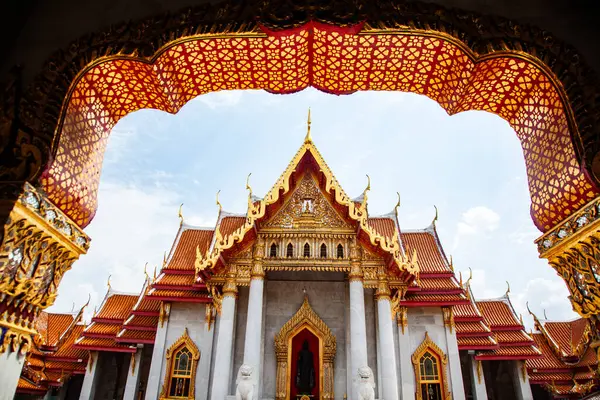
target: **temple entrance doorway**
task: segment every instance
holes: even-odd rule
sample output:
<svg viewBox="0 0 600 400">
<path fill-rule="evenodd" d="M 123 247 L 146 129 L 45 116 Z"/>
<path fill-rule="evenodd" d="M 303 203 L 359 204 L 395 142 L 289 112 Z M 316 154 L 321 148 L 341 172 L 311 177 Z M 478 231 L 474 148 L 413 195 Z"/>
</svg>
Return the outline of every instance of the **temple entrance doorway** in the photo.
<svg viewBox="0 0 600 400">
<path fill-rule="evenodd" d="M 291 399 L 302 399 L 306 396 L 311 399 L 320 399 L 320 383 L 322 379 L 320 365 L 322 362 L 322 357 L 320 349 L 320 339 L 307 327 L 302 327 L 291 339 L 291 343 L 290 354 L 291 358 L 290 369 L 290 385 L 289 389 Z"/>
<path fill-rule="evenodd" d="M 277 362 L 276 385 L 276 400 L 334 399 L 334 360 L 336 352 L 336 339 L 329 328 L 310 306 L 307 295 L 305 297 L 301 307 L 281 328 L 274 341 Z"/>
</svg>

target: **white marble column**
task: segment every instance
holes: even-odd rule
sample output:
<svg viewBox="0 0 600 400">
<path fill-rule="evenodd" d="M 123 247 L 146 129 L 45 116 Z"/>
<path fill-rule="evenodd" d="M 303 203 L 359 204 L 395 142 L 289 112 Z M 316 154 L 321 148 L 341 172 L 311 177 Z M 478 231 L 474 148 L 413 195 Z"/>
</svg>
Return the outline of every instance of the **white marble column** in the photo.
<svg viewBox="0 0 600 400">
<path fill-rule="evenodd" d="M 367 349 L 366 324 L 363 278 L 360 261 L 352 263 L 351 270 L 349 276 L 350 318 L 350 336 L 351 358 L 352 377 L 353 381 L 356 379 L 359 368 L 368 366 Z M 356 392 L 357 386 L 353 382 L 352 396 L 352 400 L 359 399 Z"/>
<path fill-rule="evenodd" d="M 472 385 L 471 386 L 472 390 L 473 400 L 488 400 L 487 391 L 483 370 L 483 366 L 481 365 L 481 361 L 476 361 L 474 355 L 469 354 L 468 356 L 469 360 L 468 361 L 470 365 L 470 376 Z"/>
<path fill-rule="evenodd" d="M 158 399 L 163 381 L 163 365 L 165 370 L 167 368 L 164 366 L 165 358 L 167 333 L 169 324 L 170 307 L 171 307 L 170 303 L 161 304 L 161 309 L 155 339 L 146 389 L 145 400 L 154 400 Z"/>
<path fill-rule="evenodd" d="M 233 341 L 233 337 L 235 318 L 235 311 L 237 290 L 234 278 L 229 278 L 223 289 L 223 298 L 221 308 L 221 314 L 219 318 L 219 329 L 217 339 L 210 400 L 225 400 L 229 390 L 230 377 L 232 360 Z"/>
<path fill-rule="evenodd" d="M 94 400 L 96 392 L 96 387 L 99 379 L 100 371 L 99 367 L 101 354 L 98 352 L 90 352 L 90 357 L 86 370 L 79 398 L 81 400 Z"/>
<path fill-rule="evenodd" d="M 400 392 L 402 400 L 414 400 L 415 396 L 415 374 L 411 359 L 412 355 L 408 325 L 408 311 L 406 307 L 400 307 L 398 313 L 397 319 L 398 329 L 398 344 L 400 381 Z"/>
<path fill-rule="evenodd" d="M 3 353 L 0 354 L 0 400 L 12 400 L 15 394 L 25 358 L 25 356 L 19 354 L 19 351 L 11 351 L 10 349 L 6 349 Z"/>
<path fill-rule="evenodd" d="M 533 397 L 529 381 L 528 376 L 525 369 L 524 361 L 516 360 L 510 362 L 512 365 L 512 370 L 513 384 L 515 388 L 517 400 L 533 400 Z"/>
<path fill-rule="evenodd" d="M 264 276 L 265 274 L 262 265 L 262 251 L 264 251 L 264 247 L 256 246 L 255 251 L 254 260 L 249 291 L 249 295 L 244 347 L 244 358 L 243 363 L 253 367 L 255 376 L 255 382 L 261 382 L 261 373 L 260 369 L 261 353 L 263 303 Z M 254 391 L 254 399 L 258 399 L 260 388 L 256 387 Z"/>
<path fill-rule="evenodd" d="M 137 400 L 137 395 L 139 387 L 142 356 L 143 351 L 143 347 L 138 347 L 137 351 L 131 355 L 131 359 L 127 376 L 126 384 L 123 396 L 123 400 Z"/>
<path fill-rule="evenodd" d="M 390 297 L 390 291 L 386 280 L 380 280 L 376 294 L 378 311 L 378 329 L 379 341 L 382 351 L 380 352 L 382 369 L 380 373 L 382 387 L 380 391 L 384 400 L 399 400 L 397 376 L 396 354 L 394 349 L 393 326 Z"/>
<path fill-rule="evenodd" d="M 453 311 L 451 307 L 442 307 L 445 329 L 445 336 L 447 347 L 448 369 L 452 395 L 454 400 L 465 400 L 465 397 L 461 366 L 455 327 L 454 320 Z"/>
</svg>

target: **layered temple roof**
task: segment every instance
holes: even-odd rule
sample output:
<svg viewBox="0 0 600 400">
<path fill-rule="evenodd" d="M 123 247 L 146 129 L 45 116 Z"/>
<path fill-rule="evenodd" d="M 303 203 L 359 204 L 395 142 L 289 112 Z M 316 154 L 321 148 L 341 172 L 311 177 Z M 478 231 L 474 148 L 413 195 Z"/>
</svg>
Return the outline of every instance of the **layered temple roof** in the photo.
<svg viewBox="0 0 600 400">
<path fill-rule="evenodd" d="M 17 389 L 17 393 L 37 395 L 44 395 L 49 388 L 62 386 L 73 374 L 84 374 L 88 359 L 88 352 L 74 348 L 73 344 L 82 332 L 84 327 L 82 321 L 84 307 L 76 313 L 52 313 L 42 312 L 36 322 L 36 328 L 39 334 L 35 337 L 32 349 L 27 354 Z"/>
<path fill-rule="evenodd" d="M 539 359 L 526 361 L 531 383 L 543 385 L 556 399 L 571 399 L 579 398 L 599 387 L 598 374 L 598 360 L 595 349 L 591 347 L 591 331 L 592 327 L 586 319 L 580 318 L 570 321 L 551 321 L 539 319 L 532 313 L 534 319 L 536 331 L 532 336 L 543 356 Z"/>
</svg>

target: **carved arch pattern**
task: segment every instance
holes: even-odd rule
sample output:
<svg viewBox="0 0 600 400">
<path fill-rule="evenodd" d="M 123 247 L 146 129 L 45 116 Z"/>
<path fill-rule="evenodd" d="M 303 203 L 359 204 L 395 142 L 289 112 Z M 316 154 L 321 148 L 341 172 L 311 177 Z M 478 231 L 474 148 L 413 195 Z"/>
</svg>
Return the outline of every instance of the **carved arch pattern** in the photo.
<svg viewBox="0 0 600 400">
<path fill-rule="evenodd" d="M 108 135 L 116 122 L 126 114 L 141 108 L 154 108 L 175 113 L 189 100 L 200 94 L 218 90 L 261 88 L 280 93 L 296 91 L 311 85 L 328 92 L 340 94 L 361 90 L 396 90 L 422 93 L 435 100 L 450 113 L 479 108 L 503 116 L 515 128 L 523 147 L 530 186 L 533 219 L 544 232 L 598 194 L 591 169 L 594 157 L 600 149 L 598 106 L 594 98 L 599 85 L 592 70 L 585 65 L 576 51 L 545 32 L 509 21 L 422 3 L 362 2 L 288 2 L 272 1 L 249 1 L 237 6 L 227 2 L 185 10 L 181 13 L 123 25 L 83 38 L 52 57 L 23 99 L 20 125 L 40 135 L 21 142 L 21 147 L 33 141 L 43 154 L 53 142 L 52 156 L 42 155 L 28 175 L 36 178 L 48 158 L 52 160 L 42 174 L 41 184 L 51 200 L 82 227 L 92 220 L 97 206 L 97 182 Z M 7 89 L 3 104 L 10 104 L 18 95 Z M 388 65 L 403 65 L 394 72 Z M 24 153 L 23 147 L 11 153 Z"/>
<path fill-rule="evenodd" d="M 184 347 L 188 349 L 192 355 L 191 378 L 188 399 L 195 399 L 195 382 L 196 372 L 200 357 L 200 351 L 189 335 L 186 327 L 181 337 L 170 346 L 166 353 L 166 363 L 165 363 L 167 370 L 160 394 L 160 400 L 169 400 L 169 388 L 174 361 L 173 356 L 177 351 Z M 176 398 L 181 399 L 181 396 Z"/>
<path fill-rule="evenodd" d="M 416 349 L 412 356 L 412 362 L 414 367 L 416 383 L 416 387 L 415 400 L 424 400 L 422 397 L 420 383 L 421 382 L 420 375 L 420 360 L 426 352 L 434 353 L 434 355 L 438 357 L 440 362 L 438 366 L 441 375 L 443 396 L 444 400 L 452 400 L 452 396 L 448 388 L 447 365 L 447 357 L 441 348 L 436 343 L 432 341 L 427 332 L 426 331 L 424 340 Z"/>
<path fill-rule="evenodd" d="M 289 376 L 292 367 L 288 364 L 291 362 L 291 343 L 294 336 L 299 332 L 305 328 L 309 329 L 320 339 L 320 355 L 322 376 L 320 380 L 321 389 L 320 391 L 322 399 L 334 399 L 334 362 L 336 351 L 336 339 L 329 328 L 325 323 L 316 313 L 309 304 L 307 295 L 305 297 L 302 305 L 293 317 L 285 323 L 275 337 L 274 342 L 277 361 L 276 386 L 276 400 L 283 400 L 289 399 Z"/>
</svg>

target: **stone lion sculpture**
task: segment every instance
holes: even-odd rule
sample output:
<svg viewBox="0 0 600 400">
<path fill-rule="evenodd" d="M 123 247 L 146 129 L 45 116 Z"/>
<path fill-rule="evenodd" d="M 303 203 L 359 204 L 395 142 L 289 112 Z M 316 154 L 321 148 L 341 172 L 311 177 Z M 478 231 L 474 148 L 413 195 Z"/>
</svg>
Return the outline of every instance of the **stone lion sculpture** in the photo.
<svg viewBox="0 0 600 400">
<path fill-rule="evenodd" d="M 253 400 L 255 381 L 254 383 L 254 378 L 253 367 L 244 363 L 239 369 L 236 382 L 236 400 Z"/>
<path fill-rule="evenodd" d="M 365 366 L 358 369 L 357 389 L 358 399 L 361 400 L 375 400 L 375 383 L 373 373 L 370 367 Z"/>
</svg>

